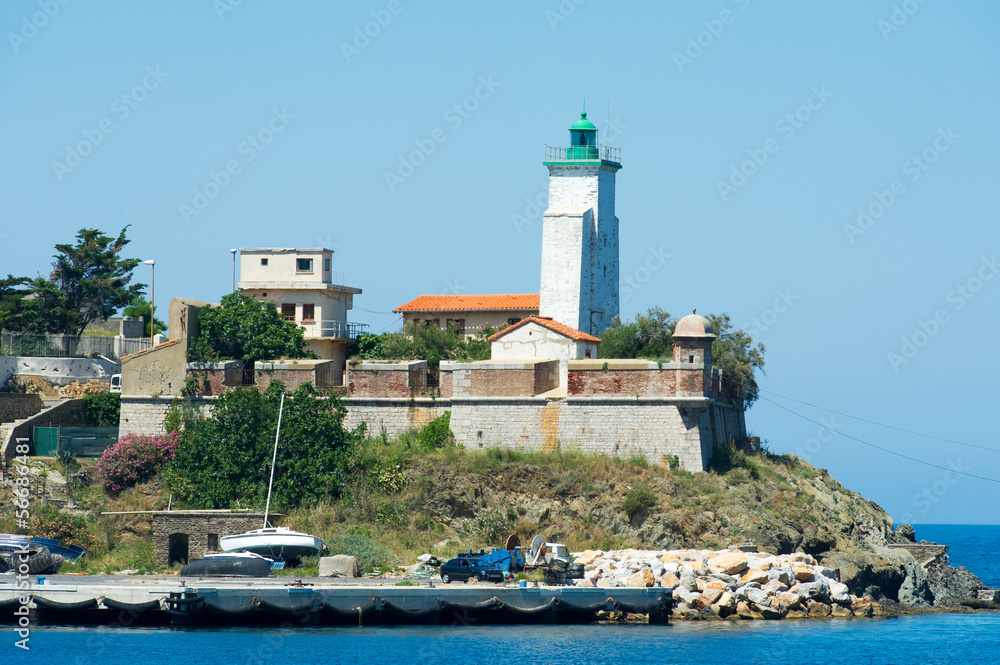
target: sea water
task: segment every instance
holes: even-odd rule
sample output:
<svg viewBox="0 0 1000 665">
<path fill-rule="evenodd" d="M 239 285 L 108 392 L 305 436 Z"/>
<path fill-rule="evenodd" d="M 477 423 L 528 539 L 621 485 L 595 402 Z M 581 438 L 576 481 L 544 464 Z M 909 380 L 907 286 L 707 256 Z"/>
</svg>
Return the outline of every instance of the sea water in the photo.
<svg viewBox="0 0 1000 665">
<path fill-rule="evenodd" d="M 44 663 L 48 665 L 87 665 L 117 663 L 147 663 L 158 665 L 189 665 L 195 663 L 253 665 L 315 663 L 357 663 L 367 665 L 422 663 L 429 665 L 493 663 L 562 665 L 593 663 L 628 665 L 635 663 L 679 664 L 736 663 L 741 665 L 802 664 L 843 662 L 912 665 L 947 663 L 992 664 L 1000 662 L 1000 613 L 938 614 L 865 619 L 728 622 L 677 622 L 670 625 L 483 626 L 387 627 L 340 627 L 296 629 L 135 629 L 34 627 L 30 639 L 30 652 L 14 648 L 15 633 L 7 627 L 2 663 Z M 917 526 L 917 537 L 950 544 L 952 564 L 967 566 L 989 584 L 1000 576 L 995 556 L 1000 527 Z"/>
</svg>

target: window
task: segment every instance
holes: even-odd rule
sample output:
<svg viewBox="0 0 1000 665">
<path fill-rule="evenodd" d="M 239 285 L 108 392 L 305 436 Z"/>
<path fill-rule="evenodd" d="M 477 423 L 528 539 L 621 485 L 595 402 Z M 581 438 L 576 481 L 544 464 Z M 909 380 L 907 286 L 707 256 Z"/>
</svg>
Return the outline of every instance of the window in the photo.
<svg viewBox="0 0 1000 665">
<path fill-rule="evenodd" d="M 263 266 L 267 266 L 269 261 L 268 258 L 261 258 L 260 261 L 260 265 Z"/>
<path fill-rule="evenodd" d="M 302 321 L 315 321 L 314 310 L 314 304 L 304 304 L 302 308 Z"/>
<path fill-rule="evenodd" d="M 459 335 L 463 335 L 465 332 L 465 319 L 446 319 L 446 327 L 449 328 L 454 324 L 457 326 L 457 331 Z"/>
<path fill-rule="evenodd" d="M 413 324 L 416 325 L 420 324 L 421 320 L 422 319 L 416 318 L 414 319 L 413 320 Z"/>
<path fill-rule="evenodd" d="M 514 325 L 520 322 L 522 320 L 519 318 L 513 317 L 515 318 L 508 318 L 507 321 L 507 325 L 510 326 Z"/>
<path fill-rule="evenodd" d="M 283 320 L 287 322 L 295 322 L 295 312 L 296 306 L 293 304 L 286 303 L 281 305 L 281 311 Z"/>
<path fill-rule="evenodd" d="M 693 355 L 689 355 L 689 363 L 694 363 L 695 356 Z"/>
<path fill-rule="evenodd" d="M 208 552 L 217 552 L 219 549 L 219 539 L 218 534 L 208 533 L 207 536 L 207 544 L 206 548 Z"/>
<path fill-rule="evenodd" d="M 324 271 L 330 271 L 330 259 L 328 258 L 324 258 Z"/>
<path fill-rule="evenodd" d="M 589 359 L 592 357 L 591 354 L 591 348 L 590 350 L 589 348 L 585 350 L 585 358 Z"/>
<path fill-rule="evenodd" d="M 313 260 L 310 258 L 297 258 L 296 261 L 296 268 L 297 272 L 312 272 L 313 268 Z"/>
</svg>

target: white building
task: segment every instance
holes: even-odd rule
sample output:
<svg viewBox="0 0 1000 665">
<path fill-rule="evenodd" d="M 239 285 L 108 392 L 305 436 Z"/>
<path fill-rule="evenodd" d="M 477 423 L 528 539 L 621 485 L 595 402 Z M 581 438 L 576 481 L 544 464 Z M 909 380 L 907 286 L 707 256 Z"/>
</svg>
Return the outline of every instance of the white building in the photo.
<svg viewBox="0 0 1000 665">
<path fill-rule="evenodd" d="M 244 248 L 240 250 L 240 290 L 261 300 L 274 302 L 285 320 L 296 323 L 304 328 L 307 347 L 324 359 L 332 359 L 339 362 L 337 371 L 343 370 L 347 350 L 361 332 L 367 332 L 367 325 L 347 321 L 347 312 L 353 308 L 353 295 L 362 293 L 361 289 L 344 283 L 344 278 L 335 279 L 332 250 L 324 248 Z"/>
<path fill-rule="evenodd" d="M 547 146 L 544 164 L 550 170 L 549 207 L 544 214 L 540 295 L 540 314 L 589 334 L 600 335 L 619 312 L 619 271 L 618 220 L 615 214 L 615 176 L 620 167 L 620 149 L 597 145 L 597 127 L 587 120 L 585 111 L 570 128 L 571 146 Z"/>
<path fill-rule="evenodd" d="M 491 360 L 559 360 L 559 386 L 565 390 L 568 382 L 568 360 L 598 358 L 600 339 L 553 320 L 549 317 L 531 316 L 490 337 L 491 345 Z"/>
</svg>

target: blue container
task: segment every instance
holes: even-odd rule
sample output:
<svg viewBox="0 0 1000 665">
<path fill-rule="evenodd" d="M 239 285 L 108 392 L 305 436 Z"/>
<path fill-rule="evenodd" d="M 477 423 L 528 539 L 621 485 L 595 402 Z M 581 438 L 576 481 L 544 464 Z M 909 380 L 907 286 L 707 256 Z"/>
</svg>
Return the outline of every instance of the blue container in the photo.
<svg viewBox="0 0 1000 665">
<path fill-rule="evenodd" d="M 522 580 L 519 582 L 519 586 L 522 588 L 528 587 L 527 586 L 527 582 L 526 580 Z"/>
</svg>

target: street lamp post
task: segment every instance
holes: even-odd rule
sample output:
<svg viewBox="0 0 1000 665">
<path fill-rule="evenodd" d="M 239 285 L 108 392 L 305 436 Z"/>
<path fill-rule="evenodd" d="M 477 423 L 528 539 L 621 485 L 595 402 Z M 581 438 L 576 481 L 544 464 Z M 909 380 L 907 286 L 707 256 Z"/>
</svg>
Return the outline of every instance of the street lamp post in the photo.
<svg viewBox="0 0 1000 665">
<path fill-rule="evenodd" d="M 232 255 L 233 259 L 233 285 L 232 290 L 235 294 L 236 288 L 236 257 L 237 249 L 233 247 L 230 251 Z"/>
<path fill-rule="evenodd" d="M 151 266 L 151 313 L 150 334 L 151 342 L 152 344 L 152 339 L 155 334 L 155 260 L 145 260 L 144 264 Z"/>
</svg>

